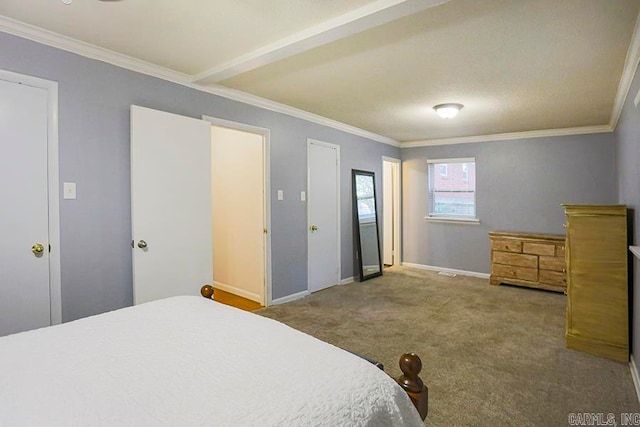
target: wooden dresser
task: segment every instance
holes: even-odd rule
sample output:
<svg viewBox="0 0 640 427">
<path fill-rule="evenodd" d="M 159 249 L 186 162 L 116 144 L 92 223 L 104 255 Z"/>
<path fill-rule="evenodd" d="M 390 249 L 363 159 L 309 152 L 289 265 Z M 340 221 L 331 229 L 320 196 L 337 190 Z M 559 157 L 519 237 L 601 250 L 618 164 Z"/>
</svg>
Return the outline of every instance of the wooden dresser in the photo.
<svg viewBox="0 0 640 427">
<path fill-rule="evenodd" d="M 495 286 L 502 283 L 543 289 L 560 292 L 566 292 L 565 236 L 559 235 L 521 233 L 517 232 L 494 231 L 489 233 L 492 251 L 491 256 L 491 270 L 490 283 Z"/>
<path fill-rule="evenodd" d="M 629 323 L 627 235 L 627 208 L 622 205 L 563 205 L 566 216 L 567 248 L 566 254 L 568 270 L 566 340 L 567 347 L 620 361 L 627 362 L 629 357 Z"/>
</svg>

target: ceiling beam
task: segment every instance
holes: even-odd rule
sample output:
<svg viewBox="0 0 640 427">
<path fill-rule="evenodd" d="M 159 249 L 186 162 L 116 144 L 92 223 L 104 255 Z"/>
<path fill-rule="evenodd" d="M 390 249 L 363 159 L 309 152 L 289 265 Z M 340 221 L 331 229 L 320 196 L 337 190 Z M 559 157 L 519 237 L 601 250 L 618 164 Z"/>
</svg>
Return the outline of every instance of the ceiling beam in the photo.
<svg viewBox="0 0 640 427">
<path fill-rule="evenodd" d="M 373 3 L 327 21 L 245 54 L 208 70 L 193 77 L 193 83 L 203 85 L 217 83 L 235 76 L 317 47 L 355 34 L 448 2 L 449 0 L 378 0 Z"/>
</svg>

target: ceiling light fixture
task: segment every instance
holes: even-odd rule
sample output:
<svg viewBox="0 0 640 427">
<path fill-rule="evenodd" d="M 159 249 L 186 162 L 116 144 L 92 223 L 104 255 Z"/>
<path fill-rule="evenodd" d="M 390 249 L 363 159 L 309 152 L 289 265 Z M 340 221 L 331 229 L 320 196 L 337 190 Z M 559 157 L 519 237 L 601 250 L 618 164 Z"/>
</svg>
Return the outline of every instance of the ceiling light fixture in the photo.
<svg viewBox="0 0 640 427">
<path fill-rule="evenodd" d="M 439 116 L 443 118 L 448 119 L 455 117 L 458 113 L 463 107 L 463 105 L 458 103 L 447 103 L 445 104 L 440 104 L 433 107 L 433 109 L 437 112 Z"/>
</svg>

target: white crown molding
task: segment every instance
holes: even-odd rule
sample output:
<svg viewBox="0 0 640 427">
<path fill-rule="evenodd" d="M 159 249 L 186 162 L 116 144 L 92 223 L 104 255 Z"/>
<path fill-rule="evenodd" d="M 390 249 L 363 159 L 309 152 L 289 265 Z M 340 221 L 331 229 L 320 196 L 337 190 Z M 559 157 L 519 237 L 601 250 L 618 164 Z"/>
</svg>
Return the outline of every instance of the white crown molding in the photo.
<svg viewBox="0 0 640 427">
<path fill-rule="evenodd" d="M 633 34 L 629 45 L 621 78 L 619 84 L 610 121 L 610 125 L 612 129 L 616 128 L 633 81 L 634 76 L 640 62 L 640 12 L 637 17 Z"/>
<path fill-rule="evenodd" d="M 399 143 L 401 148 L 419 147 L 456 144 L 485 142 L 507 140 L 560 136 L 578 135 L 585 134 L 613 132 L 613 128 L 609 125 L 590 126 L 569 128 L 530 131 L 483 135 L 435 139 L 427 140 L 404 142 Z"/>
<path fill-rule="evenodd" d="M 189 75 L 172 70 L 91 44 L 25 23 L 0 15 L 0 31 L 14 35 L 63 50 L 120 67 L 183 85 L 191 85 L 191 79 Z"/>
<path fill-rule="evenodd" d="M 0 31 L 73 53 L 194 89 L 257 107 L 284 114 L 396 147 L 404 148 L 507 140 L 613 132 L 616 127 L 636 70 L 640 61 L 640 14 L 639 14 L 628 51 L 623 72 L 614 104 L 610 124 L 593 126 L 508 133 L 447 138 L 402 142 L 331 119 L 244 92 L 217 85 L 203 86 L 193 83 L 193 76 L 163 67 L 65 36 L 0 15 Z M 445 1 L 433 0 L 430 8 Z"/>
<path fill-rule="evenodd" d="M 329 127 L 359 136 L 397 147 L 400 147 L 401 143 L 393 139 L 364 130 L 356 127 L 321 116 L 283 104 L 279 103 L 244 92 L 218 85 L 203 87 L 198 87 L 200 90 L 264 109 L 285 114 L 311 122 Z"/>
<path fill-rule="evenodd" d="M 367 30 L 448 2 L 449 0 L 379 0 L 372 3 L 277 41 L 219 65 L 195 76 L 193 82 L 202 85 L 217 83 L 235 76 L 286 58 Z"/>
<path fill-rule="evenodd" d="M 208 93 L 261 108 L 299 118 L 311 122 L 336 129 L 344 132 L 394 146 L 399 148 L 399 141 L 302 110 L 236 90 L 214 85 L 206 87 L 192 83 L 193 76 L 163 67 L 65 36 L 0 15 L 0 31 L 56 48 L 123 68 Z"/>
</svg>

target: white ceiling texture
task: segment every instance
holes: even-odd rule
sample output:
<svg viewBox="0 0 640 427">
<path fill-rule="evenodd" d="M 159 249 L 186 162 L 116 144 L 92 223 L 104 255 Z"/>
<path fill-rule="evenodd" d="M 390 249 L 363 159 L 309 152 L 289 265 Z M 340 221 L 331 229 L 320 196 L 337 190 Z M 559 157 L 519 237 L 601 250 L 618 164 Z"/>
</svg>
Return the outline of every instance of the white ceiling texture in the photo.
<svg viewBox="0 0 640 427">
<path fill-rule="evenodd" d="M 408 146 L 547 135 L 612 131 L 615 126 L 640 56 L 639 0 L 172 0 L 3 0 L 0 4 L 0 31 L 5 31 L 207 91 L 318 121 L 395 145 Z M 433 105 L 451 102 L 465 105 L 456 119 L 444 120 L 433 111 Z"/>
</svg>

